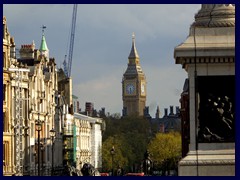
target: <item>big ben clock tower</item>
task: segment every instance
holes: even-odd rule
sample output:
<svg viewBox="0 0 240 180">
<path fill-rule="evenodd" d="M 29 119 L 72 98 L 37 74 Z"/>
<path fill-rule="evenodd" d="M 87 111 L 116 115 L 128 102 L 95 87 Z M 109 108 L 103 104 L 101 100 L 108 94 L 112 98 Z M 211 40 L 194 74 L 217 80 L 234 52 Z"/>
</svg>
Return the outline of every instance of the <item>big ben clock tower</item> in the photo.
<svg viewBox="0 0 240 180">
<path fill-rule="evenodd" d="M 123 75 L 122 84 L 122 88 L 123 108 L 123 116 L 133 115 L 142 116 L 144 115 L 144 110 L 146 103 L 146 79 L 144 74 L 140 65 L 139 56 L 137 52 L 136 46 L 135 43 L 135 36 L 133 33 L 132 40 L 132 46 L 131 51 L 128 58 L 128 65 L 127 69 Z"/>
</svg>

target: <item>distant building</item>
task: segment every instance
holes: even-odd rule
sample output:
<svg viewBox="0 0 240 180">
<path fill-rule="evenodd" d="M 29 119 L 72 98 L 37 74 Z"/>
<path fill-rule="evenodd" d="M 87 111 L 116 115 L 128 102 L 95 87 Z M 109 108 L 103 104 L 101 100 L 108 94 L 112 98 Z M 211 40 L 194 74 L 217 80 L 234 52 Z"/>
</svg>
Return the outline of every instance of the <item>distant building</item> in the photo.
<svg viewBox="0 0 240 180">
<path fill-rule="evenodd" d="M 94 112 L 94 103 L 90 102 L 86 102 L 85 105 L 85 115 L 89 116 L 93 116 Z"/>
<path fill-rule="evenodd" d="M 74 113 L 74 121 L 76 128 L 76 148 L 75 146 L 76 153 L 75 151 L 76 157 L 76 166 L 79 166 L 79 170 L 81 168 L 83 164 L 87 162 L 91 163 L 94 167 L 100 170 L 102 167 L 102 134 L 104 129 L 103 125 L 104 125 L 103 119 L 95 117 L 91 117 L 84 115 L 76 113 Z"/>
<path fill-rule="evenodd" d="M 160 118 L 160 114 L 159 107 L 157 107 L 155 118 L 151 118 L 150 122 L 153 127 L 156 128 L 156 132 L 166 133 L 169 132 L 174 131 L 181 132 L 181 123 L 179 107 L 177 106 L 176 105 L 176 110 L 174 114 L 173 107 L 174 106 L 170 106 L 170 111 L 168 114 L 168 108 L 165 108 L 164 110 L 164 114 L 162 118 Z"/>
<path fill-rule="evenodd" d="M 73 95 L 72 94 L 73 108 L 73 113 L 80 113 L 80 104 L 77 96 Z"/>
<path fill-rule="evenodd" d="M 63 99 L 61 100 L 63 100 L 63 104 L 67 105 L 68 107 L 68 109 L 69 113 L 73 114 L 73 102 L 72 97 L 73 99 L 72 88 L 72 79 L 71 77 L 67 77 L 64 72 L 62 68 L 61 68 L 59 69 L 58 70 L 58 92 Z"/>
</svg>

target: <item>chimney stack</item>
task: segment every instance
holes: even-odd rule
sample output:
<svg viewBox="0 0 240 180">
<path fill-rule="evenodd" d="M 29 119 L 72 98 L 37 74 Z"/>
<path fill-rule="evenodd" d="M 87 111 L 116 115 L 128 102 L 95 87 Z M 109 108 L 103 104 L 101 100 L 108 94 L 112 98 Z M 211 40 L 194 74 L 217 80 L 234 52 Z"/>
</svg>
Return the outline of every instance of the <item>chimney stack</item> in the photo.
<svg viewBox="0 0 240 180">
<path fill-rule="evenodd" d="M 168 116 L 168 109 L 166 108 L 164 108 L 164 113 L 165 111 L 164 116 Z"/>
<path fill-rule="evenodd" d="M 176 114 L 179 114 L 180 112 L 179 106 L 176 106 Z"/>
</svg>

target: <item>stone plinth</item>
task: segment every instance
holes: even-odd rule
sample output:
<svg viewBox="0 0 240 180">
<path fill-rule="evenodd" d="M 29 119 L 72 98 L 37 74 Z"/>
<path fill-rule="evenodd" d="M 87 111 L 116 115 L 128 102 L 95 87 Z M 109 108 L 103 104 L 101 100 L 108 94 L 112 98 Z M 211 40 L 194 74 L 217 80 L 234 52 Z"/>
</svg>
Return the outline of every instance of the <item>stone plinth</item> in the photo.
<svg viewBox="0 0 240 180">
<path fill-rule="evenodd" d="M 191 26 L 189 35 L 185 41 L 174 49 L 174 55 L 176 64 L 181 64 L 188 74 L 188 82 L 189 116 L 184 119 L 189 125 L 189 134 L 190 138 L 186 141 L 189 145 L 189 153 L 179 163 L 179 176 L 235 176 L 235 170 L 235 112 L 234 114 L 235 106 L 235 6 L 230 4 L 210 4 L 208 5 L 203 5 L 200 11 L 195 16 L 195 21 Z"/>
<path fill-rule="evenodd" d="M 179 176 L 234 176 L 235 174 L 235 150 L 230 149 L 226 149 L 224 150 L 206 150 L 190 151 L 187 156 L 180 161 L 179 166 Z"/>
</svg>

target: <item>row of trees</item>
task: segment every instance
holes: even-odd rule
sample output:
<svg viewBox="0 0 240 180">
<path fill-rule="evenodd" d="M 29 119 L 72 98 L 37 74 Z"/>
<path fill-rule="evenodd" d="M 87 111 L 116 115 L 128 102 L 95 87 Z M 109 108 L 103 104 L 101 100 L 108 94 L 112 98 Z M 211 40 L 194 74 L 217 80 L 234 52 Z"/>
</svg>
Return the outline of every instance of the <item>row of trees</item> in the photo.
<svg viewBox="0 0 240 180">
<path fill-rule="evenodd" d="M 165 171 L 171 169 L 176 169 L 179 158 L 181 154 L 181 140 L 180 133 L 175 132 L 167 133 L 153 133 L 152 129 L 156 127 L 151 127 L 151 124 L 149 120 L 142 117 L 136 117 L 132 116 L 121 118 L 116 117 L 118 116 L 112 116 L 105 118 L 106 126 L 106 130 L 103 135 L 103 145 L 102 149 L 103 171 L 106 172 L 110 172 L 112 169 L 112 156 L 110 151 L 114 145 L 115 152 L 114 157 L 114 163 L 113 165 L 116 172 L 118 166 L 119 167 L 123 168 L 125 172 L 140 172 L 141 163 L 144 157 L 144 154 L 147 149 L 150 152 L 152 161 L 153 161 L 155 169 Z"/>
</svg>

